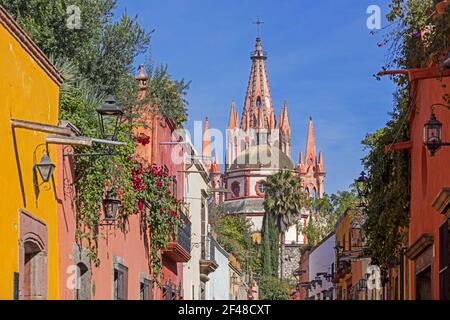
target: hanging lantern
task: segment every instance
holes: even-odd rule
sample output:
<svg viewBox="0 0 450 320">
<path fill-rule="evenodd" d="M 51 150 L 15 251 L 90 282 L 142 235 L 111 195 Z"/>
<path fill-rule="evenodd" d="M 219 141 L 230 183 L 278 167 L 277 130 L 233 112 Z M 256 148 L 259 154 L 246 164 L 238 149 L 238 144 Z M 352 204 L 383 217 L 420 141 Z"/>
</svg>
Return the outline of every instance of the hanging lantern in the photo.
<svg viewBox="0 0 450 320">
<path fill-rule="evenodd" d="M 113 188 L 108 188 L 105 199 L 103 200 L 104 212 L 106 221 L 107 220 L 115 220 L 117 215 L 118 210 L 121 202 L 119 199 L 117 194 Z"/>
<path fill-rule="evenodd" d="M 365 208 L 366 206 L 367 189 L 367 185 L 368 179 L 364 171 L 361 173 L 359 178 L 355 180 L 355 184 L 356 190 L 358 194 L 359 203 L 357 207 L 360 208 Z"/>
<path fill-rule="evenodd" d="M 104 103 L 101 107 L 97 109 L 97 111 L 99 118 L 99 122 L 102 138 L 115 141 L 117 138 L 118 129 L 120 120 L 124 113 L 121 107 L 116 104 L 115 98 L 110 94 L 106 99 Z"/>
<path fill-rule="evenodd" d="M 424 145 L 433 157 L 437 151 L 441 148 L 442 144 L 442 124 L 436 117 L 435 113 L 433 112 L 429 120 L 424 126 Z"/>
<path fill-rule="evenodd" d="M 41 177 L 43 182 L 45 182 L 45 183 L 49 181 L 54 171 L 55 167 L 55 166 L 51 161 L 47 153 L 44 153 L 39 163 L 35 165 L 35 167 L 38 171 Z"/>
</svg>

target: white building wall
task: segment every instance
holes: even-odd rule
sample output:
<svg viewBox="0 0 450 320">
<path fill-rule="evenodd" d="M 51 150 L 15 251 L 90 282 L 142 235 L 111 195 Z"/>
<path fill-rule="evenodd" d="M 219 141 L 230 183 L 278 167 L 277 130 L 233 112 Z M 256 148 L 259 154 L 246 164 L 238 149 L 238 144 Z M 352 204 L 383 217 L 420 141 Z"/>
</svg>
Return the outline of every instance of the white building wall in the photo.
<svg viewBox="0 0 450 320">
<path fill-rule="evenodd" d="M 300 241 L 302 240 L 300 236 L 297 236 L 298 231 L 297 230 L 297 224 L 296 226 L 295 224 L 291 226 L 285 234 L 285 243 L 287 244 L 296 243 L 296 244 L 298 243 L 297 239 L 298 237 Z"/>
<path fill-rule="evenodd" d="M 201 247 L 199 246 L 192 245 L 194 243 L 199 243 L 201 240 L 201 208 L 202 190 L 206 191 L 208 187 L 207 182 L 201 174 L 197 173 L 191 173 L 185 175 L 185 184 L 184 188 L 185 200 L 189 207 L 189 212 L 191 224 L 191 257 L 190 261 L 183 264 L 183 282 L 184 300 L 200 300 L 200 266 L 199 262 L 201 258 Z M 208 217 L 208 207 L 206 204 L 205 209 L 206 224 Z M 199 169 L 195 166 L 192 166 L 188 171 L 196 171 Z"/>
<path fill-rule="evenodd" d="M 252 224 L 251 231 L 254 232 L 259 232 L 262 230 L 263 224 L 263 216 L 252 216 L 250 217 L 249 217 Z"/>
<path fill-rule="evenodd" d="M 207 300 L 229 300 L 229 266 L 228 253 L 227 255 L 224 249 L 220 250 L 215 246 L 215 260 L 218 265 L 218 267 L 214 272 L 209 275 L 209 279 L 210 279 L 207 283 L 208 290 L 207 291 Z"/>
<path fill-rule="evenodd" d="M 325 241 L 318 246 L 310 253 L 309 260 L 309 281 L 315 280 L 317 273 L 326 273 L 331 274 L 332 270 L 332 266 L 335 262 L 335 248 L 334 250 L 336 239 L 334 232 L 333 235 L 329 236 Z M 322 286 L 316 285 L 316 288 L 312 287 L 309 293 L 309 297 L 315 296 L 324 291 L 328 290 L 333 287 L 330 277 L 328 280 L 324 277 L 321 277 L 322 281 Z"/>
</svg>

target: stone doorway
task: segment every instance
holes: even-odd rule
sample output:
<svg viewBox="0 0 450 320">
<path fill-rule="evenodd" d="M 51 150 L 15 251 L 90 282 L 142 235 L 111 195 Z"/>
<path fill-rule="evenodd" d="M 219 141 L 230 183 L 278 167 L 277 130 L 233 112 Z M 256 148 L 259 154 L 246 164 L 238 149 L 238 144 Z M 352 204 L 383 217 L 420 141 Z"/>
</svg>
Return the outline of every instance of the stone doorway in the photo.
<svg viewBox="0 0 450 320">
<path fill-rule="evenodd" d="M 45 276 L 46 270 L 46 255 L 37 244 L 31 241 L 26 241 L 24 244 L 24 264 L 22 298 L 25 300 L 38 300 L 46 298 L 46 289 L 45 291 L 46 284 L 43 282 L 47 280 Z"/>
<path fill-rule="evenodd" d="M 19 262 L 19 286 L 20 288 L 19 299 L 24 300 L 43 300 L 47 299 L 48 276 L 47 261 L 47 228 L 45 224 L 37 218 L 24 210 L 20 211 L 20 233 Z"/>
<path fill-rule="evenodd" d="M 416 299 L 419 300 L 432 300 L 432 276 L 431 271 L 432 273 L 431 265 L 424 270 L 420 272 L 416 275 Z"/>
<path fill-rule="evenodd" d="M 91 273 L 88 267 L 83 263 L 81 262 L 77 264 L 77 279 L 76 296 L 76 300 L 91 300 Z"/>
</svg>

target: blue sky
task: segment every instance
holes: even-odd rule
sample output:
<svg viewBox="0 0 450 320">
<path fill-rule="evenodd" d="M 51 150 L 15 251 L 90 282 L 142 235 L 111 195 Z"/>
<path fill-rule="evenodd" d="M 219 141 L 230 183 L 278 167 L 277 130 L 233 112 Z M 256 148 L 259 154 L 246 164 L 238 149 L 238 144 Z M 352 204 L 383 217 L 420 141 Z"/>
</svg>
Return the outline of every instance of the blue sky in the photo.
<svg viewBox="0 0 450 320">
<path fill-rule="evenodd" d="M 360 142 L 366 134 L 384 125 L 392 108 L 392 95 L 395 89 L 390 80 L 376 81 L 372 75 L 379 71 L 385 60 L 386 49 L 377 47 L 378 37 L 370 35 L 366 25 L 368 5 L 375 4 L 381 6 L 383 18 L 388 9 L 389 0 L 322 0 L 285 0 L 281 1 L 255 0 L 229 0 L 225 1 L 209 0 L 118 0 L 118 14 L 126 9 L 130 15 L 138 15 L 139 21 L 148 31 L 155 29 L 152 39 L 152 58 L 157 63 L 168 63 L 171 76 L 193 81 L 187 98 L 190 103 L 188 129 L 192 129 L 194 120 L 200 121 L 207 115 L 211 127 L 225 130 L 227 126 L 231 100 L 235 100 L 239 115 L 242 111 L 250 68 L 250 53 L 254 47 L 256 29 L 252 22 L 259 16 L 264 22 L 261 33 L 264 50 L 268 52 L 267 67 L 275 111 L 277 115 L 284 99 L 288 99 L 290 121 L 292 129 L 293 161 L 298 162 L 298 153 L 305 150 L 308 117 L 313 116 L 317 148 L 323 151 L 327 173 L 326 182 L 326 193 L 347 189 L 362 169 L 360 160 L 365 153 Z M 140 57 L 135 64 L 142 63 L 144 59 Z"/>
</svg>

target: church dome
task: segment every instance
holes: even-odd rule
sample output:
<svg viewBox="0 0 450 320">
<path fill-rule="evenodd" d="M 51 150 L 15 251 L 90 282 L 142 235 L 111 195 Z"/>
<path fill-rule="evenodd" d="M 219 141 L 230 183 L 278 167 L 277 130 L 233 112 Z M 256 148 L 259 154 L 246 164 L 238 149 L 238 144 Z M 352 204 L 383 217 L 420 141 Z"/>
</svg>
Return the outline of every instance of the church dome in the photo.
<svg viewBox="0 0 450 320">
<path fill-rule="evenodd" d="M 258 145 L 250 148 L 238 156 L 231 166 L 229 170 L 256 168 L 286 169 L 293 170 L 294 168 L 293 162 L 291 160 L 288 155 L 276 147 L 271 146 L 267 145 Z"/>
</svg>

